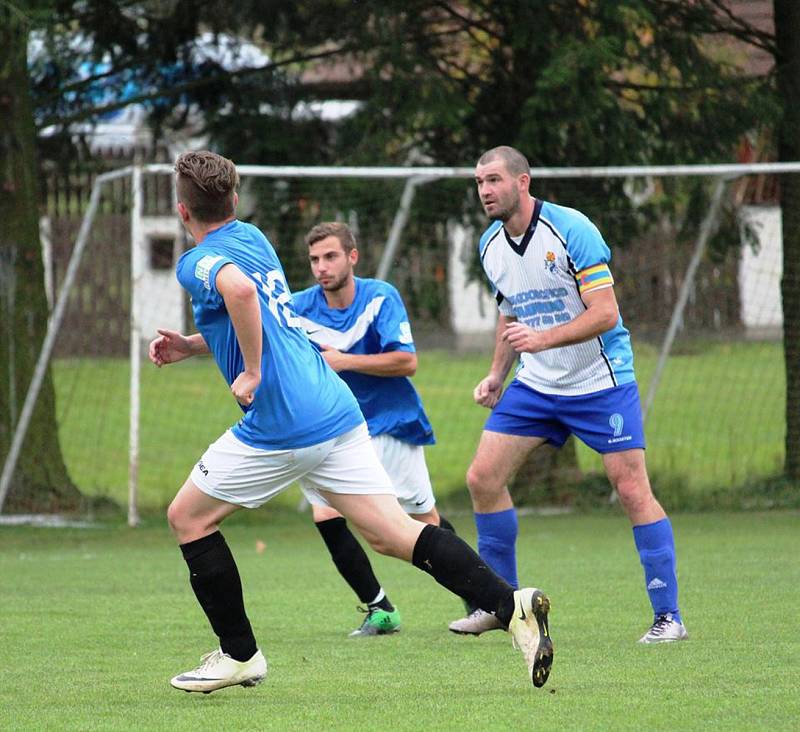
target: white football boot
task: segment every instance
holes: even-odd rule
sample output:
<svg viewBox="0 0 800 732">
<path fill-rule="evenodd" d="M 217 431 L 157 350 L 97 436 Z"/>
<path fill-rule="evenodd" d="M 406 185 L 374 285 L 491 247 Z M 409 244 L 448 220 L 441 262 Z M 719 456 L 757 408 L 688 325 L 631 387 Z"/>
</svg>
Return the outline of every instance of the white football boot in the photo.
<svg viewBox="0 0 800 732">
<path fill-rule="evenodd" d="M 485 632 L 493 630 L 504 630 L 505 628 L 499 619 L 493 614 L 480 609 L 476 609 L 466 617 L 454 621 L 449 624 L 449 630 L 455 633 L 465 635 L 473 635 L 477 636 Z"/>
<path fill-rule="evenodd" d="M 665 614 L 658 615 L 650 629 L 639 639 L 639 643 L 646 644 L 650 644 L 679 641 L 688 639 L 688 633 L 684 625 L 676 620 L 670 612 Z"/>
<path fill-rule="evenodd" d="M 219 648 L 202 657 L 200 665 L 194 669 L 175 676 L 170 682 L 173 687 L 189 692 L 199 692 L 208 693 L 229 686 L 240 685 L 246 687 L 254 687 L 263 681 L 267 673 L 267 662 L 260 649 L 247 661 L 241 662 L 234 659 Z"/>
<path fill-rule="evenodd" d="M 548 617 L 550 606 L 550 600 L 544 593 L 535 588 L 525 588 L 514 592 L 514 611 L 508 629 L 512 636 L 513 644 L 523 653 L 533 685 L 541 688 L 547 681 L 553 661 L 553 645 L 549 634 Z"/>
</svg>

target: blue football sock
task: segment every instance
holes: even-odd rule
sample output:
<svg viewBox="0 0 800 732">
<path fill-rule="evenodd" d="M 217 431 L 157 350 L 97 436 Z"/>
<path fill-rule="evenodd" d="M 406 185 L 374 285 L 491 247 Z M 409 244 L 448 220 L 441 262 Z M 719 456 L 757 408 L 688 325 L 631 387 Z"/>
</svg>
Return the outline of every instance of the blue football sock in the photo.
<svg viewBox="0 0 800 732">
<path fill-rule="evenodd" d="M 678 608 L 678 587 L 676 573 L 676 562 L 674 540 L 671 524 L 667 517 L 656 522 L 633 527 L 634 540 L 644 571 L 647 590 L 655 616 L 671 613 L 677 622 L 682 622 Z"/>
<path fill-rule="evenodd" d="M 517 590 L 518 586 L 515 544 L 518 532 L 518 521 L 515 509 L 511 508 L 503 511 L 491 513 L 474 513 L 478 536 L 478 549 L 480 557 L 488 564 L 491 569 Z"/>
</svg>

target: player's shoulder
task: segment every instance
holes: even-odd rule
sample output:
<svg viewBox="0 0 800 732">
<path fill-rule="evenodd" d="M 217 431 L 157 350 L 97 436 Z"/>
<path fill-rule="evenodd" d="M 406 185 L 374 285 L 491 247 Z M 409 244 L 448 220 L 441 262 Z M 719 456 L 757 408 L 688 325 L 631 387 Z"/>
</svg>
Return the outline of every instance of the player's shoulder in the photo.
<svg viewBox="0 0 800 732">
<path fill-rule="evenodd" d="M 312 307 L 321 289 L 320 285 L 316 284 L 304 289 L 292 292 L 292 302 L 297 312 L 300 313 Z"/>
<path fill-rule="evenodd" d="M 179 281 L 185 284 L 196 278 L 207 283 L 209 274 L 217 263 L 227 259 L 225 252 L 216 248 L 196 246 L 186 251 L 179 259 L 176 268 L 176 275 Z"/>
<path fill-rule="evenodd" d="M 503 225 L 501 221 L 495 220 L 490 225 L 482 234 L 479 240 L 479 256 L 483 257 L 490 243 L 501 233 Z"/>
<path fill-rule="evenodd" d="M 595 235 L 600 233 L 597 228 L 587 215 L 577 209 L 545 201 L 542 205 L 539 220 L 547 225 L 561 238 L 568 241 L 569 237 L 578 233 Z"/>
<path fill-rule="evenodd" d="M 400 297 L 399 292 L 396 287 L 387 281 L 378 279 L 356 277 L 358 295 L 363 299 L 368 300 L 372 300 L 377 297 Z"/>
</svg>

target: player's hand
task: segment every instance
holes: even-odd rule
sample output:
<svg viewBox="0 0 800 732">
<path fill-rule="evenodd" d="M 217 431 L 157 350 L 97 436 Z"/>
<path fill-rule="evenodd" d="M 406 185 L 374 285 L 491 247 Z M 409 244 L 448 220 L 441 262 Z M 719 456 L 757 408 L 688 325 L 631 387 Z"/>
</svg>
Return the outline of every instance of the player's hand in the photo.
<svg viewBox="0 0 800 732">
<path fill-rule="evenodd" d="M 481 381 L 475 388 L 473 392 L 474 401 L 478 404 L 487 408 L 492 409 L 498 402 L 502 393 L 503 385 L 503 381 L 491 374 Z"/>
<path fill-rule="evenodd" d="M 164 329 L 157 329 L 157 333 L 161 334 L 150 343 L 148 352 L 149 358 L 157 367 L 183 360 L 191 356 L 192 352 L 190 343 L 186 337 L 175 331 Z"/>
<path fill-rule="evenodd" d="M 321 351 L 323 357 L 330 367 L 337 373 L 344 370 L 347 370 L 347 361 L 348 355 L 330 346 L 324 345 L 320 345 Z"/>
<path fill-rule="evenodd" d="M 507 323 L 502 339 L 508 343 L 515 351 L 519 352 L 536 353 L 547 349 L 546 338 L 545 332 L 536 330 L 517 321 Z"/>
<path fill-rule="evenodd" d="M 230 389 L 239 404 L 245 406 L 249 406 L 253 402 L 256 391 L 261 382 L 261 376 L 260 372 L 244 371 L 238 375 L 231 385 Z"/>
</svg>

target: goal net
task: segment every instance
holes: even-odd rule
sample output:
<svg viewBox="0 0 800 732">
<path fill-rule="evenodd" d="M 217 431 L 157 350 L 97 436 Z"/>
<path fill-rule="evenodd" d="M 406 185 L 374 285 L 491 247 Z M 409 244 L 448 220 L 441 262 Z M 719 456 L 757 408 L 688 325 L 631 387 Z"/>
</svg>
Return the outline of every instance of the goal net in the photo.
<svg viewBox="0 0 800 732">
<path fill-rule="evenodd" d="M 532 194 L 583 211 L 597 224 L 611 248 L 615 289 L 624 321 L 631 333 L 648 440 L 648 465 L 657 491 L 718 491 L 780 473 L 784 458 L 785 404 L 781 295 L 781 211 L 778 201 L 781 174 L 800 170 L 790 164 L 735 166 L 533 170 Z M 190 306 L 173 273 L 176 260 L 189 245 L 174 213 L 171 166 L 151 165 L 114 171 L 66 205 L 51 190 L 42 224 L 45 289 L 53 308 L 52 327 L 40 365 L 53 370 L 60 444 L 71 479 L 88 496 L 104 496 L 129 507 L 130 521 L 135 523 L 138 509 L 157 509 L 168 502 L 206 446 L 237 419 L 240 413 L 212 362 L 204 357 L 158 370 L 146 361 L 146 349 L 158 326 L 193 332 Z M 464 476 L 487 414 L 471 401 L 472 388 L 489 368 L 497 310 L 478 267 L 477 240 L 487 224 L 476 196 L 472 168 L 276 168 L 242 165 L 239 216 L 260 226 L 277 249 L 293 291 L 312 284 L 303 236 L 317 221 L 345 220 L 355 230 L 361 255 L 357 275 L 386 278 L 398 287 L 407 305 L 420 358 L 415 382 L 434 426 L 437 444 L 426 451 L 435 491 L 440 499 L 464 489 Z M 598 456 L 578 444 L 577 461 L 582 476 L 601 471 Z M 0 488 L 0 507 L 15 473 L 7 458 Z M 18 421 L 18 433 L 24 433 L 24 409 Z"/>
</svg>

